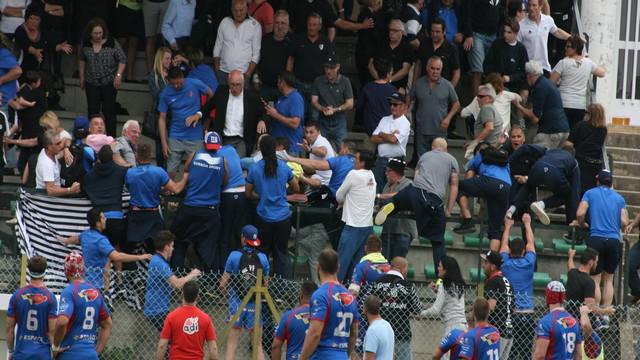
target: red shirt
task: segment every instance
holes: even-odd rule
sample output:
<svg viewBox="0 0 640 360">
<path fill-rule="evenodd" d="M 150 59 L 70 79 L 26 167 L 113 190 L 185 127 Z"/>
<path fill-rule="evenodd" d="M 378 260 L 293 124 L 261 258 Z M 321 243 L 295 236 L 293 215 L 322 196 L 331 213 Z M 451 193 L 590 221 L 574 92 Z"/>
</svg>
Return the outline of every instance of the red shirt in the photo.
<svg viewBox="0 0 640 360">
<path fill-rule="evenodd" d="M 181 360 L 204 359 L 204 354 L 203 348 L 205 341 L 216 340 L 214 324 L 208 315 L 196 307 L 184 305 L 169 313 L 165 321 L 160 337 L 162 339 L 168 339 L 171 343 L 169 360 Z"/>
<path fill-rule="evenodd" d="M 248 14 L 261 24 L 263 36 L 266 32 L 265 25 L 271 25 L 274 21 L 274 10 L 272 6 L 266 1 L 262 3 L 257 5 L 252 1 L 248 6 Z"/>
</svg>

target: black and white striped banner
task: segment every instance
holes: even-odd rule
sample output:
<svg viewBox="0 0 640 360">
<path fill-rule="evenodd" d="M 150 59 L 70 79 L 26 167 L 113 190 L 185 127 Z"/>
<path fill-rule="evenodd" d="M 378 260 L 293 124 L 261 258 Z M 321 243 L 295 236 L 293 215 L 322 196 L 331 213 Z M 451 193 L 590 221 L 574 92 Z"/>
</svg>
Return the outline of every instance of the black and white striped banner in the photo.
<svg viewBox="0 0 640 360">
<path fill-rule="evenodd" d="M 91 207 L 91 202 L 85 198 L 68 198 L 52 197 L 42 194 L 36 194 L 21 189 L 16 209 L 16 234 L 22 254 L 28 257 L 40 255 L 46 258 L 48 267 L 45 283 L 50 290 L 58 295 L 68 283 L 64 273 L 64 259 L 67 254 L 72 251 L 82 252 L 80 246 L 65 246 L 56 239 L 61 236 L 66 237 L 75 235 L 89 228 L 86 219 L 86 214 Z M 111 280 L 110 293 L 104 296 L 113 299 L 115 294 L 124 292 L 127 303 L 131 306 L 140 307 L 139 295 L 127 283 L 125 287 L 116 285 L 116 277 L 112 275 Z M 128 208 L 130 195 L 126 192 L 122 198 L 124 210 Z M 137 282 L 142 279 L 132 280 Z M 142 275 L 140 271 L 135 272 Z"/>
</svg>

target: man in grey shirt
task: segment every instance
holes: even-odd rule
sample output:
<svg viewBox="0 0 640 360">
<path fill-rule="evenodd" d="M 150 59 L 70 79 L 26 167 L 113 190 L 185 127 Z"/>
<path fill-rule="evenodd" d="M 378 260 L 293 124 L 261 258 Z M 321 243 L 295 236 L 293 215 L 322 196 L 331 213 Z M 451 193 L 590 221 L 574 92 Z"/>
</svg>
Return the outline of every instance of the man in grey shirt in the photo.
<svg viewBox="0 0 640 360">
<path fill-rule="evenodd" d="M 316 78 L 313 85 L 311 100 L 311 104 L 314 110 L 311 113 L 312 118 L 317 121 L 320 126 L 322 135 L 328 139 L 337 149 L 347 136 L 347 124 L 346 111 L 350 110 L 353 106 L 353 91 L 349 79 L 345 76 L 339 74 L 340 65 L 334 57 L 329 57 L 324 66 L 325 75 Z"/>
<path fill-rule="evenodd" d="M 493 104 L 496 97 L 496 93 L 492 85 L 486 84 L 478 87 L 478 102 L 481 108 L 474 124 L 474 129 L 475 139 L 467 145 L 467 151 L 465 157 L 469 160 L 473 155 L 473 151 L 478 143 L 487 142 L 496 147 L 503 128 L 503 121 L 499 113 Z"/>
<path fill-rule="evenodd" d="M 437 137 L 446 137 L 448 128 L 451 121 L 454 121 L 454 116 L 460 109 L 460 105 L 458 97 L 452 84 L 447 80 L 441 77 L 442 66 L 443 66 L 441 58 L 437 56 L 432 56 L 427 63 L 427 75 L 418 79 L 410 92 L 410 97 L 416 104 L 416 130 L 415 137 L 417 154 L 420 156 L 431 149 L 431 142 Z"/>
<path fill-rule="evenodd" d="M 374 222 L 377 226 L 383 224 L 388 216 L 395 211 L 413 211 L 419 235 L 429 239 L 432 245 L 433 257 L 434 264 L 438 264 L 441 258 L 445 256 L 444 237 L 446 222 L 446 218 L 454 206 L 458 192 L 458 179 L 459 167 L 455 158 L 447 152 L 447 141 L 442 138 L 435 138 L 432 143 L 431 150 L 420 157 L 415 172 L 413 185 L 408 186 L 393 196 L 390 200 L 376 215 Z M 447 189 L 449 193 L 448 201 L 446 199 Z"/>
<path fill-rule="evenodd" d="M 393 218 L 386 221 L 381 235 L 382 243 L 382 253 L 387 259 L 391 259 L 397 256 L 406 257 L 411 241 L 417 236 L 417 232 L 415 220 L 407 218 Z M 390 158 L 387 164 L 385 173 L 387 181 L 381 194 L 377 194 L 376 199 L 384 201 L 390 199 L 396 194 L 412 184 L 411 180 L 404 176 L 406 166 L 406 162 L 398 158 Z"/>
<path fill-rule="evenodd" d="M 127 120 L 123 126 L 122 131 L 122 136 L 116 139 L 116 144 L 113 159 L 118 165 L 126 167 L 136 167 L 136 150 L 139 137 L 140 137 L 141 131 L 138 121 L 134 120 Z"/>
</svg>

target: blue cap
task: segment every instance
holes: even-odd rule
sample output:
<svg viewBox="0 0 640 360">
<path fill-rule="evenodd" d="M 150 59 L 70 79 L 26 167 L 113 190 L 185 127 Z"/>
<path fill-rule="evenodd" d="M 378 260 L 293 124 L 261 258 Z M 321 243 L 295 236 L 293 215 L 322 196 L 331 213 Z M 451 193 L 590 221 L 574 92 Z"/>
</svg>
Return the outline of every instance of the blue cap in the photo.
<svg viewBox="0 0 640 360">
<path fill-rule="evenodd" d="M 218 133 L 211 131 L 211 132 L 206 133 L 204 143 L 205 141 L 205 148 L 208 150 L 219 150 L 221 146 L 221 139 Z"/>
<path fill-rule="evenodd" d="M 258 237 L 258 231 L 256 227 L 252 225 L 246 225 L 241 229 L 242 234 L 245 239 L 246 245 L 253 246 L 251 247 L 256 247 L 260 246 L 261 242 L 259 238 Z"/>
<path fill-rule="evenodd" d="M 75 118 L 74 123 L 74 130 L 83 129 L 88 130 L 89 128 L 89 121 L 87 117 L 83 116 L 79 116 Z"/>
</svg>

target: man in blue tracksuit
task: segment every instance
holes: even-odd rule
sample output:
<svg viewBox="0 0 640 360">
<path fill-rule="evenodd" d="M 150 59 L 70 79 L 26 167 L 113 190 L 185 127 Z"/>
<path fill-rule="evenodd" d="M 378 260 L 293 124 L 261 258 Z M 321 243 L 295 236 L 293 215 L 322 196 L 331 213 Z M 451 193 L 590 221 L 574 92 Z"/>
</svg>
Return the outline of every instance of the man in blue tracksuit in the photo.
<svg viewBox="0 0 640 360">
<path fill-rule="evenodd" d="M 171 230 L 180 241 L 176 242 L 171 264 L 175 268 L 183 268 L 185 255 L 190 243 L 194 244 L 196 251 L 205 265 L 205 271 L 216 271 L 221 267 L 216 252 L 217 242 L 221 241 L 220 234 L 221 223 L 219 209 L 222 190 L 227 181 L 226 160 L 217 153 L 221 146 L 220 136 L 214 132 L 207 132 L 204 140 L 205 150 L 195 151 L 188 167 L 189 177 L 186 196 L 178 210 Z"/>
<path fill-rule="evenodd" d="M 542 224 L 547 225 L 551 222 L 544 208 L 555 208 L 564 204 L 566 208 L 566 220 L 568 224 L 574 221 L 580 198 L 581 191 L 580 180 L 580 172 L 577 161 L 569 152 L 561 149 L 547 149 L 540 145 L 528 145 L 524 144 L 510 156 L 510 161 L 517 161 L 521 158 L 532 156 L 537 159 L 533 165 L 528 175 L 525 186 L 521 187 L 513 199 L 513 203 L 506 215 L 510 218 L 514 212 L 520 213 L 528 205 L 531 198 L 535 193 L 537 188 L 542 187 L 554 194 L 543 200 L 531 202 L 529 208 L 538 218 Z"/>
</svg>

